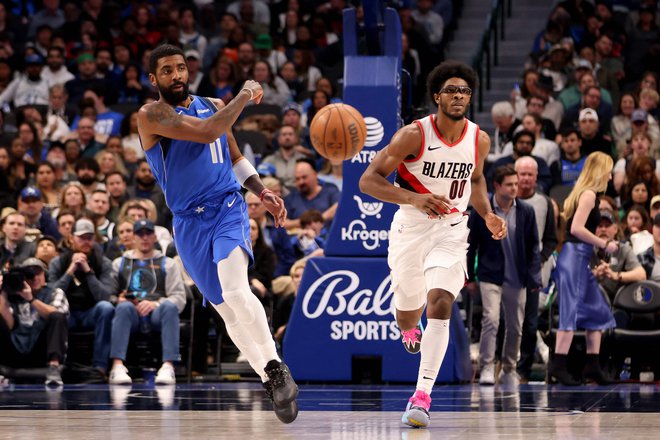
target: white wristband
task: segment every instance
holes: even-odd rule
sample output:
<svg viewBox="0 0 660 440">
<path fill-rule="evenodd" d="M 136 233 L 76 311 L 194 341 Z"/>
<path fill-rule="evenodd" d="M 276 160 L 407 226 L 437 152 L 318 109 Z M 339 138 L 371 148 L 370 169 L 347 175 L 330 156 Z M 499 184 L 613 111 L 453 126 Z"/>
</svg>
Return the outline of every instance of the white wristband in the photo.
<svg viewBox="0 0 660 440">
<path fill-rule="evenodd" d="M 240 91 L 245 90 L 249 92 L 251 96 L 250 95 L 250 100 L 253 100 L 254 96 L 254 94 L 252 90 L 245 88 L 244 88 Z"/>
<path fill-rule="evenodd" d="M 258 175 L 258 172 L 248 160 L 244 158 L 242 158 L 232 166 L 238 182 L 241 186 L 244 186 L 245 181 L 250 177 L 254 175 Z"/>
</svg>

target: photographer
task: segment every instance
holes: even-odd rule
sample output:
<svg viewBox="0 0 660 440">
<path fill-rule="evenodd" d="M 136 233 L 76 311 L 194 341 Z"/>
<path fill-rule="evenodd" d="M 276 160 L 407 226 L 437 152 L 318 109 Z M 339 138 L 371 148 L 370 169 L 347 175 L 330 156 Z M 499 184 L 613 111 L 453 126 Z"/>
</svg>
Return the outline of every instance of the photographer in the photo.
<svg viewBox="0 0 660 440">
<path fill-rule="evenodd" d="M 116 282 L 113 276 L 112 263 L 104 256 L 101 247 L 94 242 L 96 230 L 91 220 L 84 218 L 75 221 L 71 238 L 72 242 L 72 250 L 66 250 L 59 256 L 52 260 L 49 270 L 49 278 L 55 287 L 61 288 L 65 292 L 70 305 L 69 328 L 94 328 L 94 351 L 91 365 L 104 375 L 107 371 L 110 348 L 111 326 L 114 313 L 114 308 L 109 301 L 111 295 L 117 292 Z"/>
<path fill-rule="evenodd" d="M 135 222 L 133 227 L 134 239 L 134 248 L 113 261 L 113 266 L 121 291 L 112 325 L 112 346 L 110 355 L 113 360 L 113 364 L 109 379 L 109 384 L 131 384 L 132 380 L 124 364 L 128 347 L 130 335 L 138 331 L 149 333 L 153 329 L 161 332 L 161 338 L 163 363 L 156 376 L 155 383 L 159 385 L 171 385 L 175 383 L 175 375 L 173 363 L 180 360 L 179 347 L 179 316 L 186 304 L 186 297 L 182 274 L 178 265 L 155 248 L 157 241 L 154 223 L 146 218 Z"/>
<path fill-rule="evenodd" d="M 45 264 L 37 258 L 28 258 L 17 268 L 6 272 L 2 278 L 2 291 L 0 295 L 0 353 L 2 353 L 2 362 L 14 367 L 29 367 L 43 365 L 44 362 L 48 362 L 46 385 L 62 385 L 60 366 L 65 359 L 67 336 L 67 318 L 69 307 L 65 294 L 61 289 L 53 288 L 47 285 L 45 276 L 46 268 Z"/>
</svg>

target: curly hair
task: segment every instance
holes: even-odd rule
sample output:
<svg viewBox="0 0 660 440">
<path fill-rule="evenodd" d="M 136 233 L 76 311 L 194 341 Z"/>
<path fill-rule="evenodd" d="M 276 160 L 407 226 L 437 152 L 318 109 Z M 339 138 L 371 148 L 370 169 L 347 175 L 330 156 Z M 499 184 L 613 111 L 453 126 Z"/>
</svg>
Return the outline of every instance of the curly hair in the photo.
<svg viewBox="0 0 660 440">
<path fill-rule="evenodd" d="M 427 80 L 427 88 L 428 94 L 432 102 L 435 101 L 434 95 L 439 92 L 439 91 L 447 80 L 451 78 L 460 78 L 466 81 L 469 87 L 473 90 L 475 90 L 478 84 L 478 78 L 476 72 L 466 64 L 455 61 L 445 61 L 434 68 L 429 74 Z"/>
</svg>

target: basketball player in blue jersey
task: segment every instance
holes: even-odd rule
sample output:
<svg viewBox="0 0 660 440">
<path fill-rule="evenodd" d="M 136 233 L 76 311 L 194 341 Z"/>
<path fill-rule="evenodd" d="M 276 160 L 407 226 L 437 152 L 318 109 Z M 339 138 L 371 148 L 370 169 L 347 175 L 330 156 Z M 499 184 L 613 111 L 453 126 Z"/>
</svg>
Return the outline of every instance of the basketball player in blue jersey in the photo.
<svg viewBox="0 0 660 440">
<path fill-rule="evenodd" d="M 427 82 L 429 96 L 438 106 L 437 112 L 399 129 L 385 148 L 378 152 L 360 180 L 360 190 L 380 200 L 401 205 L 392 221 L 388 259 L 391 271 L 397 322 L 402 332 L 404 347 L 411 353 L 422 352 L 415 394 L 409 400 L 402 418 L 402 423 L 415 427 L 427 427 L 430 422 L 430 395 L 448 346 L 449 338 L 449 321 L 455 299 L 465 282 L 469 230 L 465 213 L 469 203 L 484 220 L 494 239 L 503 239 L 507 233 L 505 221 L 492 212 L 482 168 L 490 148 L 489 136 L 465 116 L 477 79 L 475 72 L 465 64 L 450 61 L 440 64 L 429 75 Z M 427 325 L 423 335 L 419 321 L 426 306 Z M 386 179 L 396 169 L 397 174 L 394 186 Z"/>
<path fill-rule="evenodd" d="M 286 424 L 295 420 L 298 410 L 296 398 L 299 391 L 287 367 L 278 356 L 263 307 L 251 291 L 247 275 L 248 266 L 253 260 L 250 238 L 250 229 L 246 206 L 240 190 L 242 186 L 260 197 L 268 211 L 274 216 L 276 226 L 281 226 L 286 218 L 286 210 L 282 199 L 264 187 L 255 169 L 240 153 L 231 131 L 232 126 L 249 100 L 259 103 L 264 93 L 257 82 L 248 80 L 234 99 L 225 106 L 221 100 L 188 95 L 188 71 L 184 54 L 180 48 L 170 45 L 161 45 L 152 51 L 149 62 L 149 80 L 159 90 L 160 100 L 143 106 L 138 113 L 138 128 L 140 140 L 153 173 L 164 192 L 167 203 L 174 215 L 173 226 L 176 247 L 188 272 L 205 297 L 217 310 L 225 322 L 228 334 L 261 378 L 278 418 Z"/>
</svg>

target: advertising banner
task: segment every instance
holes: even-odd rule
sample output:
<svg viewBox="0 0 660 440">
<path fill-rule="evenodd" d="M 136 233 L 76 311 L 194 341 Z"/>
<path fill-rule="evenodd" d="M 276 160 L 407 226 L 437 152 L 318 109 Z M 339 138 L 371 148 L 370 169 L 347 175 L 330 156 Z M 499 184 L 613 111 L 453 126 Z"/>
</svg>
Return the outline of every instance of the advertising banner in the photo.
<svg viewBox="0 0 660 440">
<path fill-rule="evenodd" d="M 385 258 L 344 258 L 320 257 L 308 260 L 286 332 L 284 342 L 284 357 L 296 380 L 348 381 L 352 379 L 352 361 L 355 356 L 375 356 L 382 359 L 382 381 L 416 382 L 420 356 L 409 354 L 402 345 L 400 332 L 394 316 L 394 306 L 389 267 Z M 444 383 L 470 380 L 472 371 L 469 356 L 469 343 L 459 311 L 455 304 L 451 321 L 449 347 L 437 380 Z"/>
</svg>

